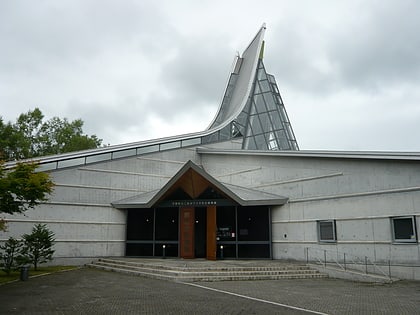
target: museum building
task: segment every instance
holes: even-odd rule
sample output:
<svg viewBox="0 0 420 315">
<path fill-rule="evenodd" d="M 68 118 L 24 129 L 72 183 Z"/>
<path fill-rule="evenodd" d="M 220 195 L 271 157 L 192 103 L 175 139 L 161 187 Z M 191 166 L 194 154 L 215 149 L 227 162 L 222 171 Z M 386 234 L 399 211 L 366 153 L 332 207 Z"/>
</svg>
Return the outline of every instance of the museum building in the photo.
<svg viewBox="0 0 420 315">
<path fill-rule="evenodd" d="M 215 117 L 206 130 L 189 134 L 39 158 L 39 170 L 49 172 L 56 186 L 49 201 L 22 215 L 7 215 L 9 232 L 0 234 L 0 241 L 27 233 L 35 223 L 46 223 L 56 236 L 55 259 L 58 263 L 84 261 L 106 256 L 205 258 L 211 260 L 222 258 L 241 259 L 288 259 L 305 261 L 327 254 L 367 257 L 378 265 L 387 265 L 397 277 L 420 280 L 420 247 L 417 234 L 420 211 L 420 154 L 408 152 L 372 152 L 306 151 L 299 148 L 274 76 L 268 73 L 263 62 L 265 25 L 263 26 L 240 56 L 235 57 L 221 104 Z"/>
</svg>

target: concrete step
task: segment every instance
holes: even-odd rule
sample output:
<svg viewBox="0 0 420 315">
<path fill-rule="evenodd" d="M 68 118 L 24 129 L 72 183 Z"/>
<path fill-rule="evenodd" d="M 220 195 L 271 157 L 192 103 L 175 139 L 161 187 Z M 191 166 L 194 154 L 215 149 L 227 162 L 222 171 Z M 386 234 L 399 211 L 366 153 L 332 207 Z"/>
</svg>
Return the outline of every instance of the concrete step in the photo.
<svg viewBox="0 0 420 315">
<path fill-rule="evenodd" d="M 198 281 L 223 281 L 246 280 L 273 280 L 288 279 L 317 278 L 326 277 L 326 275 L 305 265 L 280 263 L 276 264 L 270 263 L 266 266 L 261 262 L 255 265 L 241 265 L 241 262 L 235 261 L 231 262 L 232 266 L 226 265 L 230 262 L 208 262 L 190 263 L 183 265 L 181 260 L 175 261 L 155 261 L 151 258 L 150 262 L 120 259 L 101 259 L 87 265 L 88 267 L 117 272 L 148 277 L 152 278 L 187 282 Z"/>
<path fill-rule="evenodd" d="M 229 274 L 236 275 L 240 274 L 251 275 L 282 275 L 299 273 L 300 274 L 318 274 L 319 272 L 315 270 L 307 268 L 301 268 L 297 269 L 289 267 L 290 268 L 250 268 L 252 267 L 244 268 L 231 268 L 227 269 L 223 268 L 202 268 L 200 269 L 196 268 L 188 269 L 182 268 L 182 270 L 178 269 L 170 269 L 154 268 L 151 266 L 144 266 L 132 264 L 129 265 L 116 262 L 105 261 L 99 261 L 93 264 L 99 267 L 104 267 L 129 270 L 143 272 L 164 274 L 170 276 L 180 276 L 187 275 L 204 276 L 224 274 Z"/>
</svg>

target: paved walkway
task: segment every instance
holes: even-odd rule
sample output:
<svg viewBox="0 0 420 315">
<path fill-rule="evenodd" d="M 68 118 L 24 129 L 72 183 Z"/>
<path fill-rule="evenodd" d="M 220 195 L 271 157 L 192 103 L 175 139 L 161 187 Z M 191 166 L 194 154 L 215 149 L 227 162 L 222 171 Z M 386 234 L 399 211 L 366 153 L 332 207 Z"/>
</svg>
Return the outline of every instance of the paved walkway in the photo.
<svg viewBox="0 0 420 315">
<path fill-rule="evenodd" d="M 420 282 L 403 281 L 382 285 L 361 283 L 332 279 L 261 281 L 207 282 L 187 284 L 138 277 L 92 269 L 83 268 L 81 269 L 32 278 L 25 282 L 14 282 L 0 286 L 0 314 L 420 314 Z"/>
</svg>

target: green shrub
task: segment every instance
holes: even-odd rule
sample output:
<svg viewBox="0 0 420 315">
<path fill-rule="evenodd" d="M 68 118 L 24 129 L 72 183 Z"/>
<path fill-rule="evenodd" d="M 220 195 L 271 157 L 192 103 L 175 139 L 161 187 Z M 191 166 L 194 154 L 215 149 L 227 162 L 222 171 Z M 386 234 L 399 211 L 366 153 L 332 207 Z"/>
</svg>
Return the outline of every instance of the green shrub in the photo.
<svg viewBox="0 0 420 315">
<path fill-rule="evenodd" d="M 23 250 L 23 254 L 27 259 L 27 261 L 33 264 L 36 271 L 38 266 L 38 265 L 52 260 L 52 256 L 54 252 L 52 248 L 55 240 L 54 237 L 54 233 L 47 228 L 45 224 L 38 224 L 33 227 L 31 234 L 25 234 L 22 236 L 24 243 Z"/>
<path fill-rule="evenodd" d="M 26 260 L 22 253 L 23 247 L 23 242 L 12 237 L 10 237 L 4 244 L 0 246 L 0 250 L 3 250 L 0 253 L 0 266 L 5 273 L 9 275 L 12 271 L 18 269 Z"/>
</svg>

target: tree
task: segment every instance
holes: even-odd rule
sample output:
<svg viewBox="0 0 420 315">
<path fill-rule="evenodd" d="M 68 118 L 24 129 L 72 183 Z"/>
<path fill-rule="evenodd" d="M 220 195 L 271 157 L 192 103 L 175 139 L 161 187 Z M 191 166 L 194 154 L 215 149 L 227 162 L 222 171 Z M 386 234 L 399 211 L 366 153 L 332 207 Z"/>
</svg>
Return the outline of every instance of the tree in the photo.
<svg viewBox="0 0 420 315">
<path fill-rule="evenodd" d="M 0 158 L 7 160 L 18 160 L 42 156 L 95 148 L 100 146 L 103 141 L 95 135 L 89 136 L 83 133 L 83 122 L 80 118 L 69 122 L 66 118 L 62 119 L 57 117 L 52 118 L 44 122 L 44 116 L 39 108 L 35 108 L 34 110 L 24 113 L 19 116 L 14 124 L 10 122 L 4 123 L 0 116 Z"/>
<path fill-rule="evenodd" d="M 53 183 L 50 179 L 49 174 L 41 172 L 35 172 L 37 165 L 36 163 L 17 163 L 15 167 L 11 170 L 5 170 L 4 163 L 0 161 L 0 213 L 5 213 L 10 214 L 17 213 L 21 213 L 31 208 L 33 208 L 41 202 L 46 201 L 53 188 Z"/>
<path fill-rule="evenodd" d="M 89 136 L 83 134 L 83 121 L 79 119 L 69 122 L 66 118 L 62 119 L 55 117 L 43 124 L 42 128 L 39 133 L 40 145 L 37 153 L 39 156 L 44 155 L 64 153 L 87 149 L 97 148 L 101 144 L 102 140 L 97 138 L 95 135 Z"/>
<path fill-rule="evenodd" d="M 18 140 L 17 137 L 18 136 L 12 124 L 9 121 L 6 125 L 3 121 L 1 117 L 0 118 L 0 159 L 8 159 L 13 160 L 16 155 L 16 149 Z"/>
<path fill-rule="evenodd" d="M 54 237 L 54 233 L 47 228 L 45 224 L 38 224 L 33 227 L 31 234 L 24 234 L 22 237 L 24 241 L 23 253 L 25 257 L 27 257 L 28 261 L 34 265 L 34 269 L 37 270 L 38 265 L 52 260 L 52 256 L 54 252 L 52 248 L 55 240 Z"/>
<path fill-rule="evenodd" d="M 0 252 L 0 266 L 5 273 L 9 275 L 12 270 L 16 270 L 25 260 L 25 258 L 22 254 L 22 250 L 23 242 L 11 237 L 10 237 L 4 244 L 0 246 L 0 250 L 3 250 L 3 252 Z"/>
</svg>

